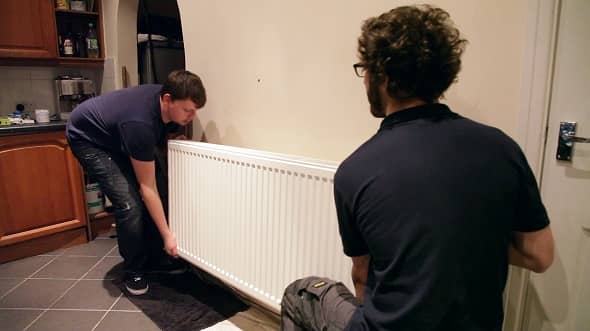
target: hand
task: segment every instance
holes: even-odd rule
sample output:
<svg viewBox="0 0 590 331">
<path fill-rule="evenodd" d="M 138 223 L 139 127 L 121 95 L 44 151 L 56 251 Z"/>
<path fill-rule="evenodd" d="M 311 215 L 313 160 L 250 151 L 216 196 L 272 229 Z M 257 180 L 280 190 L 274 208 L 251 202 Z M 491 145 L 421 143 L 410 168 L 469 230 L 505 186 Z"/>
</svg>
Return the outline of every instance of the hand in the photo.
<svg viewBox="0 0 590 331">
<path fill-rule="evenodd" d="M 164 238 L 163 243 L 164 241 L 164 249 L 168 255 L 173 256 L 171 257 L 177 258 L 178 256 L 178 251 L 176 238 L 174 234 L 175 233 L 170 232 L 170 234 Z"/>
<path fill-rule="evenodd" d="M 180 140 L 186 140 L 188 139 L 184 134 L 182 135 L 177 136 L 173 139 Z"/>
</svg>

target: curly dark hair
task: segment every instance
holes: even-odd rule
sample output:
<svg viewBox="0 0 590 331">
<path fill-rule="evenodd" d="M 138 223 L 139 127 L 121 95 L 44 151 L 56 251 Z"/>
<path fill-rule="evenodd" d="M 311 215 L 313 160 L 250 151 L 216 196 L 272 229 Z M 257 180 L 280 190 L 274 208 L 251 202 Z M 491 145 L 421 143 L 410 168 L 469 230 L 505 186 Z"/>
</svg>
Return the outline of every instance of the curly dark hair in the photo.
<svg viewBox="0 0 590 331">
<path fill-rule="evenodd" d="M 387 92 L 390 96 L 398 100 L 406 100 L 414 98 L 418 98 L 427 102 L 433 102 L 440 98 L 450 85 L 454 82 L 461 67 L 461 56 L 465 48 L 467 41 L 461 38 L 459 30 L 455 27 L 447 12 L 441 9 L 427 5 L 398 7 L 380 15 L 366 20 L 362 27 L 362 34 L 358 40 L 358 52 L 361 63 L 369 73 L 372 80 L 380 83 L 388 76 Z"/>
</svg>

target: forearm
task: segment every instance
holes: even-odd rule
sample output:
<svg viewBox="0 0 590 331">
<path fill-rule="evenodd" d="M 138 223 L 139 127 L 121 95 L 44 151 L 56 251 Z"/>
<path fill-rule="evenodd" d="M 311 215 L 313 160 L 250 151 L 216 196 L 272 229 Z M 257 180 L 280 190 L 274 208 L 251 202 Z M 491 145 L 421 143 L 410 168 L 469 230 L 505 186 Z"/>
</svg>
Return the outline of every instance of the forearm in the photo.
<svg viewBox="0 0 590 331">
<path fill-rule="evenodd" d="M 351 275 L 355 291 L 355 295 L 359 301 L 359 303 L 363 301 L 365 289 L 367 281 L 369 265 L 370 257 L 367 255 L 363 256 L 355 257 L 352 258 L 353 264 L 351 272 Z"/>
<path fill-rule="evenodd" d="M 537 262 L 533 258 L 528 256 L 522 252 L 515 248 L 513 244 L 510 244 L 508 253 L 509 263 L 511 265 L 516 266 L 537 272 L 541 272 L 544 271 L 540 269 Z"/>
<path fill-rule="evenodd" d="M 544 272 L 553 263 L 553 240 L 552 233 L 548 225 L 546 228 L 532 232 L 513 232 L 512 239 L 508 248 L 509 263 L 513 265 L 522 267 L 538 273 Z"/>
<path fill-rule="evenodd" d="M 140 191 L 145 204 L 147 209 L 159 232 L 162 238 L 165 238 L 170 235 L 170 230 L 167 223 L 161 199 L 156 188 L 147 186 L 141 186 Z"/>
<path fill-rule="evenodd" d="M 357 277 L 355 278 L 353 274 L 353 282 L 355 293 L 355 295 L 359 301 L 359 302 L 363 302 L 365 286 L 366 286 L 366 277 L 365 279 L 361 279 Z"/>
</svg>

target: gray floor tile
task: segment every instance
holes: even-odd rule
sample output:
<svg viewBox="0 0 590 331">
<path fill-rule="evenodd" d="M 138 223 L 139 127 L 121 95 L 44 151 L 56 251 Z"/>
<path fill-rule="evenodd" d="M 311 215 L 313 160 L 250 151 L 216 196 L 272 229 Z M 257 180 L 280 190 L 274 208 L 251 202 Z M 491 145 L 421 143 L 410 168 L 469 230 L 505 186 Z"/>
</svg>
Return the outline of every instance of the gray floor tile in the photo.
<svg viewBox="0 0 590 331">
<path fill-rule="evenodd" d="M 43 278 L 66 279 L 78 279 L 91 269 L 90 268 L 96 264 L 101 258 L 97 257 L 73 256 L 64 256 L 57 257 L 57 258 L 37 273 L 32 276 L 34 278 Z"/>
<path fill-rule="evenodd" d="M 1 297 L 7 292 L 12 289 L 21 282 L 24 280 L 22 279 L 0 279 L 0 297 Z"/>
<path fill-rule="evenodd" d="M 84 278 L 89 279 L 117 279 L 123 277 L 123 259 L 120 257 L 105 257 L 102 261 L 91 270 Z"/>
<path fill-rule="evenodd" d="M 30 279 L 28 280 L 6 296 L 0 301 L 0 307 L 27 308 L 46 308 L 64 293 L 75 281 L 71 280 L 43 280 Z"/>
<path fill-rule="evenodd" d="M 119 252 L 118 246 L 116 247 L 107 255 L 110 256 L 121 257 L 120 253 Z"/>
<path fill-rule="evenodd" d="M 44 315 L 31 326 L 27 331 L 45 331 L 49 330 L 70 331 L 90 331 L 96 324 L 104 314 L 104 312 L 82 311 L 47 311 Z"/>
<path fill-rule="evenodd" d="M 38 255 L 39 256 L 58 256 L 62 255 L 67 248 L 62 248 L 42 254 Z"/>
<path fill-rule="evenodd" d="M 88 243 L 66 249 L 63 254 L 64 255 L 94 256 L 102 257 L 106 255 L 116 244 L 116 239 L 101 239 L 99 240 L 94 240 Z"/>
<path fill-rule="evenodd" d="M 48 256 L 35 256 L 27 258 L 6 263 L 0 265 L 0 277 L 7 277 L 24 278 L 28 277 L 38 270 L 44 265 L 56 257 Z"/>
<path fill-rule="evenodd" d="M 2 331 L 21 331 L 43 312 L 43 310 L 0 310 L 0 327 Z"/>
<path fill-rule="evenodd" d="M 123 310 L 136 311 L 140 311 L 140 310 L 129 298 L 124 295 L 118 301 L 112 309 L 113 310 Z"/>
<path fill-rule="evenodd" d="M 75 285 L 71 290 L 52 307 L 58 309 L 64 308 L 71 309 L 108 309 L 121 294 L 120 289 L 113 284 L 112 281 L 106 280 L 82 280 Z"/>
<path fill-rule="evenodd" d="M 129 331 L 159 331 L 160 329 L 151 319 L 142 313 L 132 312 L 109 312 L 104 319 L 95 330 L 100 331 L 122 330 Z"/>
</svg>

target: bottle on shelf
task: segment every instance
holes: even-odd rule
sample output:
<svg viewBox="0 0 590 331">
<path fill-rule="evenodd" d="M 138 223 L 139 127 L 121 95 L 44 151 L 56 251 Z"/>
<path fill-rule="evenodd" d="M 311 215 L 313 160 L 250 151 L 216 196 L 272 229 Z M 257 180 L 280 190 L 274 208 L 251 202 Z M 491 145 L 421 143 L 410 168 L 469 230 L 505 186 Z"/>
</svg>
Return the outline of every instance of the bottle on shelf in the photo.
<svg viewBox="0 0 590 331">
<path fill-rule="evenodd" d="M 85 11 L 87 10 L 86 5 L 86 1 L 84 0 L 70 0 L 70 10 L 77 11 Z"/>
<path fill-rule="evenodd" d="M 94 28 L 94 24 L 89 22 L 88 27 L 88 31 L 86 37 L 86 52 L 88 57 L 91 58 L 98 58 L 99 56 L 99 48 L 96 30 Z"/>
<path fill-rule="evenodd" d="M 59 35 L 58 36 L 58 46 L 59 56 L 64 56 L 64 47 L 63 38 L 61 34 Z"/>
<path fill-rule="evenodd" d="M 77 52 L 76 56 L 83 58 L 85 58 L 88 56 L 87 53 L 86 39 L 82 33 L 79 32 L 75 34 L 75 43 Z"/>
<path fill-rule="evenodd" d="M 57 0 L 55 1 L 56 9 L 68 10 L 69 8 L 69 1 L 67 0 Z"/>
<path fill-rule="evenodd" d="M 74 47 L 75 47 L 73 38 L 71 32 L 67 32 L 63 40 L 63 56 L 68 57 L 73 57 L 74 55 Z"/>
</svg>

